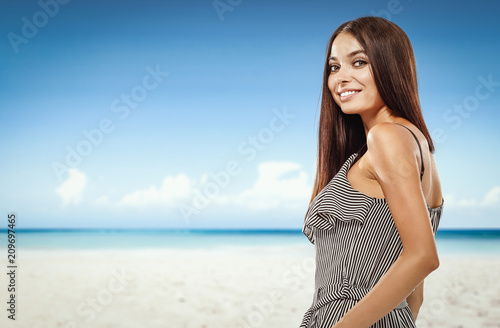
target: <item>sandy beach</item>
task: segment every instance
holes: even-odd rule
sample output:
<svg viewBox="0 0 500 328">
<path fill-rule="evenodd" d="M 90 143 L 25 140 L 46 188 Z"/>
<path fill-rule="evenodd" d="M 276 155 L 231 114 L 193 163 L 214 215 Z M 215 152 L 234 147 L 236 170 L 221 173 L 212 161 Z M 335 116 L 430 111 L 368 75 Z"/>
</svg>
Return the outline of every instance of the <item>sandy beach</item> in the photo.
<svg viewBox="0 0 500 328">
<path fill-rule="evenodd" d="M 292 246 L 240 247 L 230 249 L 178 249 L 62 250 L 51 249 L 43 250 L 23 249 L 19 251 L 17 278 L 16 321 L 8 319 L 6 310 L 2 310 L 1 327 L 52 328 L 107 327 L 172 327 L 181 328 L 264 327 L 285 328 L 298 327 L 304 313 L 312 302 L 314 278 L 314 250 L 312 246 Z M 426 279 L 424 304 L 417 321 L 417 327 L 500 327 L 500 284 L 498 280 L 500 269 L 500 257 L 471 255 L 465 256 L 447 255 L 441 257 L 441 266 Z M 4 308 L 7 298 L 8 275 L 3 274 L 0 280 Z M 4 259 L 1 263 L 5 269 L 8 262 Z"/>
</svg>

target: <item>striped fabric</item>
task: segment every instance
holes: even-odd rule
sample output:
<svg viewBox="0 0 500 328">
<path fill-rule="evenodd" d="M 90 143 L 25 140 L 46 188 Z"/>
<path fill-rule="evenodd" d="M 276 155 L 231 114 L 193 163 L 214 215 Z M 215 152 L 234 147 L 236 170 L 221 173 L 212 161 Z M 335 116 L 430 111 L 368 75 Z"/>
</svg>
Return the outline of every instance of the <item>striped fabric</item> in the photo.
<svg viewBox="0 0 500 328">
<path fill-rule="evenodd" d="M 313 302 L 303 318 L 300 328 L 330 328 L 374 286 L 398 257 L 402 250 L 402 244 L 385 198 L 373 198 L 354 189 L 347 180 L 347 173 L 358 154 L 354 153 L 349 157 L 335 176 L 311 202 L 304 221 L 303 232 L 315 246 L 316 254 L 315 291 Z M 370 327 L 382 328 L 397 327 L 416 327 L 410 310 L 405 300 L 393 310 Z M 428 207 L 434 235 L 437 231 L 443 208 L 443 204 L 435 208 Z"/>
</svg>

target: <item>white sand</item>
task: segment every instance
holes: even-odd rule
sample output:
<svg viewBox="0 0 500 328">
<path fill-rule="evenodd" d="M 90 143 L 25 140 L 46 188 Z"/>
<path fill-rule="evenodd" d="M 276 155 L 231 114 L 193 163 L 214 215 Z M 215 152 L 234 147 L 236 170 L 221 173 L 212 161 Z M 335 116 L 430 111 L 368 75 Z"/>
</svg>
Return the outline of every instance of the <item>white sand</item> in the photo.
<svg viewBox="0 0 500 328">
<path fill-rule="evenodd" d="M 197 327 L 238 328 L 257 327 L 290 328 L 299 326 L 303 315 L 312 302 L 314 278 L 314 248 L 309 246 L 218 249 L 190 250 L 155 249 L 151 250 L 107 250 L 103 251 L 77 250 L 21 250 L 17 278 L 18 295 L 16 321 L 7 319 L 7 275 L 0 276 L 0 291 L 3 307 L 0 327 L 53 328 L 102 327 Z M 500 257 L 441 256 L 441 266 L 426 279 L 424 303 L 417 322 L 418 327 L 500 327 Z M 7 263 L 4 258 L 0 264 L 6 269 Z"/>
</svg>

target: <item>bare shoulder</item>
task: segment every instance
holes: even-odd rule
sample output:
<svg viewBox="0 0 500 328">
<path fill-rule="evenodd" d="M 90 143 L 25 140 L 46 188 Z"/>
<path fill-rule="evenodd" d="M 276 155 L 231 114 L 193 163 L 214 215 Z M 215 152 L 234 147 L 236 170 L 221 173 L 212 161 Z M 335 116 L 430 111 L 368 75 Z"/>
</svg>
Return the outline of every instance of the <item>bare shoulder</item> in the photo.
<svg viewBox="0 0 500 328">
<path fill-rule="evenodd" d="M 414 172 L 418 174 L 419 170 L 417 153 L 419 152 L 417 144 L 412 134 L 403 127 L 392 123 L 382 122 L 372 127 L 369 131 L 367 137 L 367 161 L 369 165 L 371 173 L 376 177 L 382 175 L 394 175 L 399 174 L 403 177 L 407 177 Z"/>
</svg>

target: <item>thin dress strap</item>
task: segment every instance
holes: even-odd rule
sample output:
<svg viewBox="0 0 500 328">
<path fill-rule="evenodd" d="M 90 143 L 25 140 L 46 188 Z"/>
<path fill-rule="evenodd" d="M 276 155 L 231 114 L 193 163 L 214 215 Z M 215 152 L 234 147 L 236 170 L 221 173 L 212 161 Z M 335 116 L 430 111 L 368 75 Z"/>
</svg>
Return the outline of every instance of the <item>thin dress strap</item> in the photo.
<svg viewBox="0 0 500 328">
<path fill-rule="evenodd" d="M 421 170 L 420 177 L 421 181 L 424 173 L 424 167 L 422 151 L 421 146 L 417 137 L 412 130 L 407 127 L 404 125 L 398 123 L 394 123 L 402 126 L 409 130 L 412 134 L 416 141 L 420 151 L 421 165 Z"/>
</svg>

